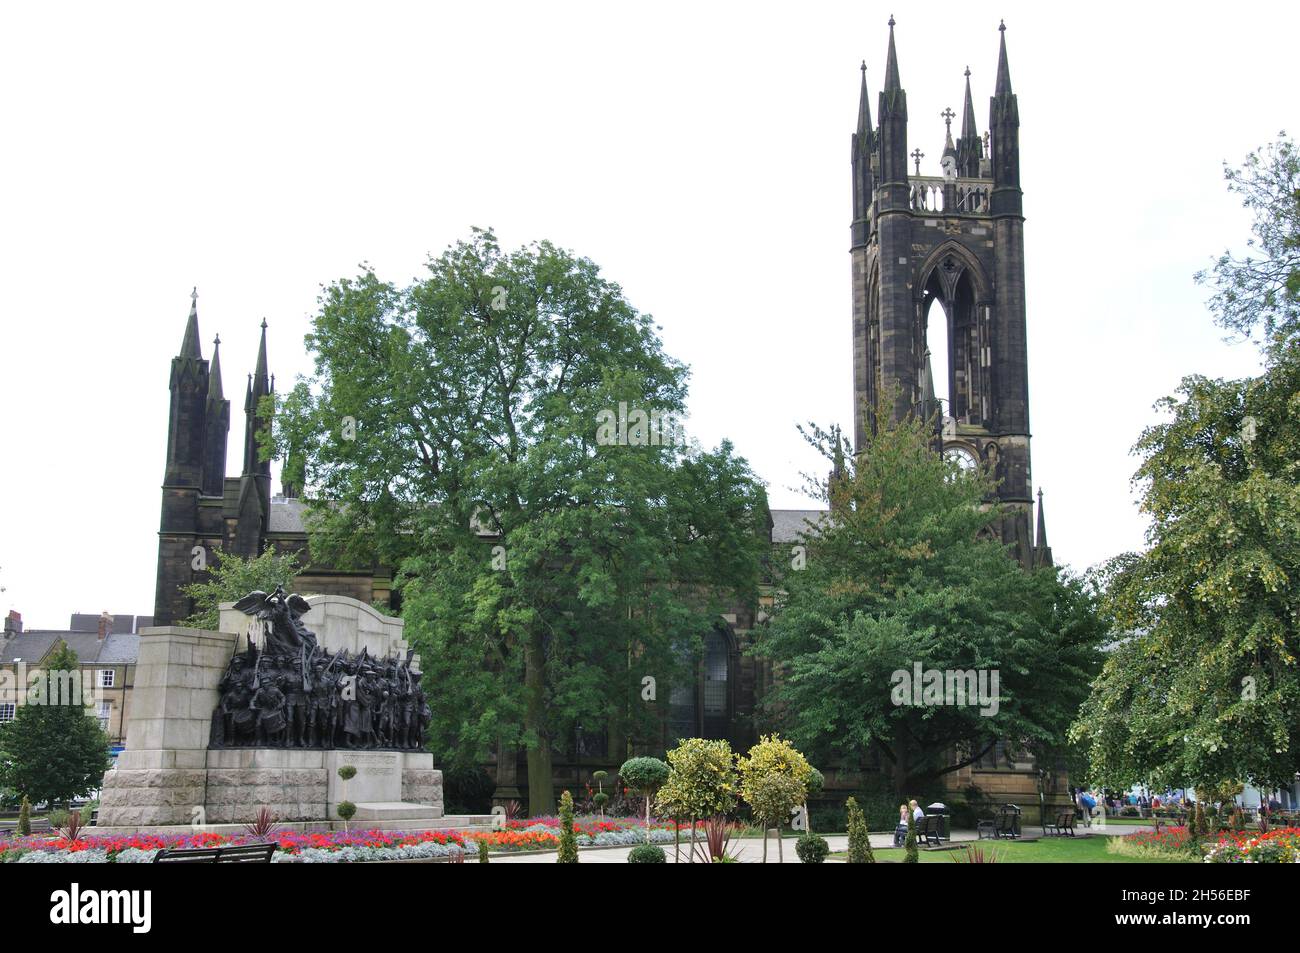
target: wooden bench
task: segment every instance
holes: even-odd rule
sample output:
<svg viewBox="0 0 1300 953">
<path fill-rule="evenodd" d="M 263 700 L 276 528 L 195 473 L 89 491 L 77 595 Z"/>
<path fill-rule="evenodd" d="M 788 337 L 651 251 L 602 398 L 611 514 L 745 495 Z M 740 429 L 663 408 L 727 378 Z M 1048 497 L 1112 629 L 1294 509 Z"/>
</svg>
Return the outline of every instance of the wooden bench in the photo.
<svg viewBox="0 0 1300 953">
<path fill-rule="evenodd" d="M 211 848 L 181 848 L 160 850 L 154 857 L 153 863 L 270 863 L 277 846 L 273 843 L 253 845 Z"/>
<path fill-rule="evenodd" d="M 925 815 L 914 822 L 915 835 L 918 844 L 922 843 L 926 846 L 941 846 L 943 838 L 943 819 L 941 814 Z"/>
<path fill-rule="evenodd" d="M 1020 815 L 1012 811 L 1000 811 L 993 821 L 993 839 L 1006 838 L 1014 839 L 1020 837 Z"/>
<path fill-rule="evenodd" d="M 1046 834 L 1056 836 L 1075 836 L 1075 827 L 1076 813 L 1074 808 L 1056 810 L 1054 821 L 1044 819 L 1044 830 Z"/>
</svg>

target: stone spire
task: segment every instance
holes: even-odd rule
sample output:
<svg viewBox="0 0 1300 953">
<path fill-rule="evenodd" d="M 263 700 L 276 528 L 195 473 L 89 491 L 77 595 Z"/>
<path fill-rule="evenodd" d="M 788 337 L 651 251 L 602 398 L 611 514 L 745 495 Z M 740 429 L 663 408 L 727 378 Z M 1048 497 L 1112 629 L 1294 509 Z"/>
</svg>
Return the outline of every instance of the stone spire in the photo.
<svg viewBox="0 0 1300 953">
<path fill-rule="evenodd" d="M 860 69 L 862 73 L 857 127 L 851 138 L 851 152 L 853 203 L 852 241 L 855 247 L 866 243 L 866 218 L 871 204 L 874 185 L 871 168 L 871 156 L 874 146 L 874 139 L 866 78 L 866 64 L 864 60 Z"/>
<path fill-rule="evenodd" d="M 970 71 L 968 66 L 965 71 L 965 88 L 961 132 L 957 144 L 957 151 L 959 174 L 966 177 L 978 177 L 980 173 L 980 160 L 984 157 L 983 144 L 977 129 L 970 82 Z"/>
<path fill-rule="evenodd" d="M 1045 525 L 1045 516 L 1043 502 L 1043 492 L 1040 487 L 1037 494 L 1038 500 L 1037 524 L 1034 548 L 1034 563 L 1035 567 L 1054 565 L 1051 548 L 1048 543 Z"/>
<path fill-rule="evenodd" d="M 990 104 L 990 124 L 994 186 L 993 214 L 1021 214 L 1022 206 L 1020 195 L 1018 135 L 1019 121 L 1017 100 L 1011 86 L 1005 36 L 1005 23 L 999 26 L 1001 34 L 999 58 L 995 91 Z"/>
<path fill-rule="evenodd" d="M 197 290 L 195 286 L 191 296 L 192 302 L 178 358 L 201 360 L 201 350 L 199 340 L 198 318 L 197 311 Z"/>
<path fill-rule="evenodd" d="M 888 24 L 890 30 L 888 44 L 886 71 L 884 85 L 884 91 L 889 92 L 902 91 L 894 35 L 895 20 L 891 14 Z"/>
<path fill-rule="evenodd" d="M 214 339 L 214 349 L 209 374 L 208 400 L 224 400 L 219 354 L 220 338 L 218 334 Z"/>
<path fill-rule="evenodd" d="M 995 88 L 995 97 L 1012 94 L 1012 87 L 1009 72 L 1007 50 L 1005 36 L 1006 27 L 1004 20 L 999 27 L 1001 37 L 1000 42 L 1000 49 Z"/>
<path fill-rule="evenodd" d="M 214 349 L 210 369 L 206 404 L 203 464 L 202 493 L 207 496 L 223 496 L 224 486 L 230 417 L 230 401 L 224 398 L 219 355 L 220 335 L 214 337 Z"/>
<path fill-rule="evenodd" d="M 269 526 L 271 470 L 270 460 L 261 459 L 258 434 L 270 431 L 270 421 L 261 416 L 261 399 L 271 393 L 267 355 L 267 322 L 263 318 L 258 354 L 254 373 L 250 376 L 245 404 L 245 418 L 244 464 L 240 480 L 238 520 L 235 537 L 235 549 L 240 555 L 251 558 L 261 554 Z"/>
<path fill-rule="evenodd" d="M 880 181 L 885 184 L 905 184 L 908 180 L 907 157 L 907 119 L 906 94 L 901 86 L 894 34 L 895 21 L 891 15 L 885 83 L 878 100 L 880 172 Z M 898 197 L 890 196 L 890 205 L 905 201 L 906 189 L 901 189 Z"/>
</svg>

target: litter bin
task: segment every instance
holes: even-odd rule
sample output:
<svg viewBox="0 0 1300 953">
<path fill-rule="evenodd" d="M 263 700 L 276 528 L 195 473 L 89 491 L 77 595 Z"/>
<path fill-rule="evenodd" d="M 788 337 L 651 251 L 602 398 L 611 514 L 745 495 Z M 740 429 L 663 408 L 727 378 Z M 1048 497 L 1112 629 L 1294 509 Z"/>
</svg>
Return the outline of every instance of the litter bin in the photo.
<svg viewBox="0 0 1300 953">
<path fill-rule="evenodd" d="M 940 836 L 942 840 L 950 840 L 949 822 L 948 818 L 950 813 L 949 808 L 944 804 L 940 802 L 935 802 L 925 807 L 925 815 L 936 815 L 940 817 L 939 825 L 940 829 Z"/>
</svg>

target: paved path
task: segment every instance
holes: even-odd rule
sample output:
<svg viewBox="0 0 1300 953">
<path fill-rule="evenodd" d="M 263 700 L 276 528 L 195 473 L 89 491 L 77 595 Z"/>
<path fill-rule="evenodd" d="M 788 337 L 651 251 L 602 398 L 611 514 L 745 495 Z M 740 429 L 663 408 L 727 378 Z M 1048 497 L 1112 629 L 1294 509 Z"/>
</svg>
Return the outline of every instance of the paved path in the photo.
<svg viewBox="0 0 1300 953">
<path fill-rule="evenodd" d="M 585 849 L 580 851 L 580 863 L 605 863 L 626 864 L 631 848 L 620 847 L 604 849 Z M 758 838 L 741 838 L 731 841 L 731 849 L 741 862 L 760 862 L 762 858 L 762 840 Z M 493 854 L 490 863 L 537 863 L 548 864 L 556 862 L 556 852 L 523 854 Z M 1096 824 L 1091 828 L 1078 828 L 1080 834 L 1117 836 L 1151 828 L 1144 825 L 1124 825 L 1109 823 L 1104 828 Z M 796 837 L 788 835 L 783 839 L 784 863 L 799 863 L 795 848 Z M 893 846 L 893 835 L 889 833 L 872 833 L 870 839 L 873 849 L 889 848 Z M 844 834 L 825 837 L 833 853 L 847 850 L 847 838 Z M 954 830 L 952 843 L 974 842 L 978 838 L 975 830 Z M 772 836 L 768 841 L 768 863 L 778 862 L 776 839 Z M 669 864 L 674 862 L 673 844 L 662 844 Z M 1031 838 L 1041 835 L 1041 829 L 1030 826 L 1023 832 Z M 688 846 L 684 839 L 681 848 L 681 863 L 688 860 Z M 466 861 L 474 860 L 472 854 Z"/>
</svg>

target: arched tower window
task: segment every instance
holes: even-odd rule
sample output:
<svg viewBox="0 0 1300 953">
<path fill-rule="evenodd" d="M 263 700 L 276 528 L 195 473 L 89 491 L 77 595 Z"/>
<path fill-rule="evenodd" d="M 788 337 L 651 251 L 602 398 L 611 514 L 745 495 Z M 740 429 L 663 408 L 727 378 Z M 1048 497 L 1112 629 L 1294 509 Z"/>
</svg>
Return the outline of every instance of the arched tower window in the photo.
<svg viewBox="0 0 1300 953">
<path fill-rule="evenodd" d="M 988 417 L 989 391 L 987 329 L 981 326 L 975 283 L 969 266 L 958 253 L 953 252 L 940 256 L 926 275 L 916 345 L 919 368 L 924 359 L 925 349 L 929 347 L 935 395 L 943 401 L 944 414 L 954 418 L 959 424 L 984 425 Z"/>
</svg>

